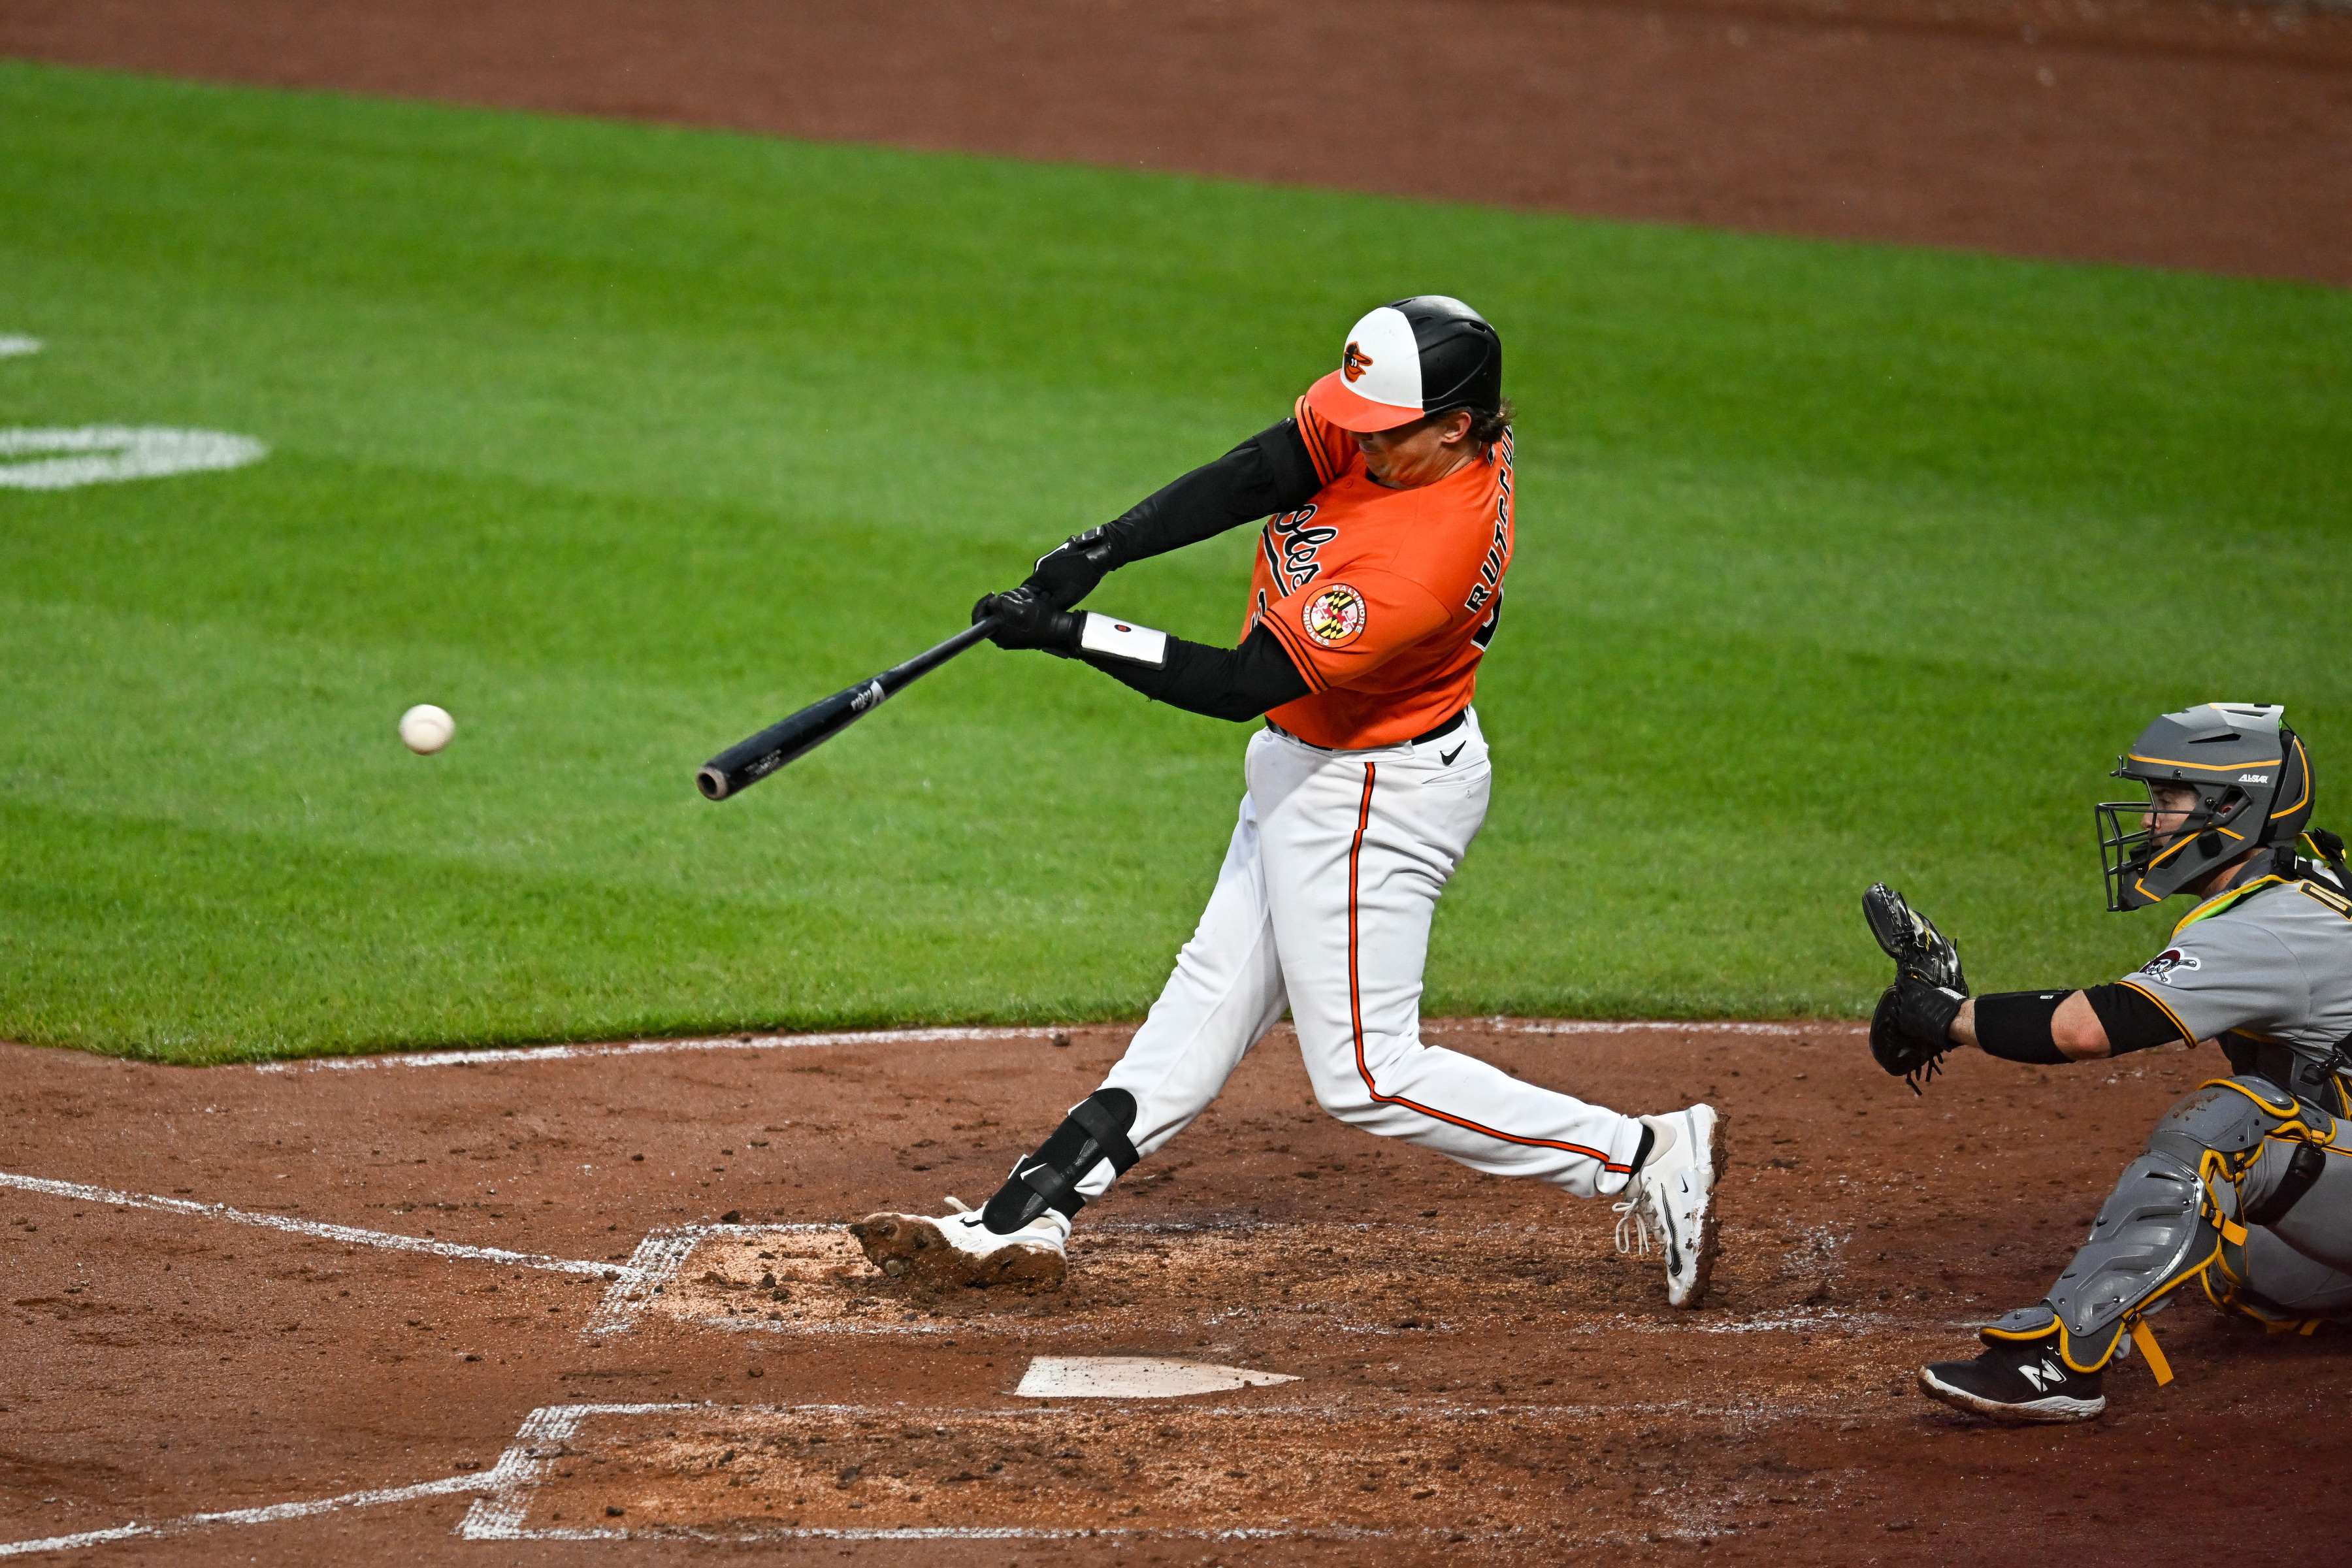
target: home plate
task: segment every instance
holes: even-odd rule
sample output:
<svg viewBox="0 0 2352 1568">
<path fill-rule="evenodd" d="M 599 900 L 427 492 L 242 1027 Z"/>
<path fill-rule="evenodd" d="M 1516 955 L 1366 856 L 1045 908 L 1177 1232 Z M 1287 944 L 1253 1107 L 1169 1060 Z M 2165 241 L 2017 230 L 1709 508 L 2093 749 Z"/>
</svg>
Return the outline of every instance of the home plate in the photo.
<svg viewBox="0 0 2352 1568">
<path fill-rule="evenodd" d="M 1013 1394 L 1018 1396 L 1076 1398 L 1159 1398 L 1176 1397 L 1297 1381 L 1294 1376 L 1223 1365 L 1151 1357 L 1034 1357 Z"/>
</svg>

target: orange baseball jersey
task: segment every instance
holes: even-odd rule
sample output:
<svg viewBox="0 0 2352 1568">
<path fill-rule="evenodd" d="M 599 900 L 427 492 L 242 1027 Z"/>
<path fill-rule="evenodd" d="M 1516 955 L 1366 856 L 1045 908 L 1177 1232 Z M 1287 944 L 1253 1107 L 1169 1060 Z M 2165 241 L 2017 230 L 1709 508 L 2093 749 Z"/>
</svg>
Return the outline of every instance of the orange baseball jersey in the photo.
<svg viewBox="0 0 2352 1568">
<path fill-rule="evenodd" d="M 1309 694 L 1270 711 L 1271 721 L 1311 744 L 1338 751 L 1397 744 L 1440 725 L 1472 701 L 1478 662 L 1498 626 L 1504 582 L 1513 546 L 1512 444 L 1507 434 L 1487 454 L 1431 486 L 1394 490 L 1370 479 L 1352 436 L 1324 420 L 1301 397 L 1295 416 L 1323 486 L 1307 505 L 1269 519 L 1260 539 L 1243 639 L 1262 623 L 1273 631 L 1310 688 Z"/>
</svg>

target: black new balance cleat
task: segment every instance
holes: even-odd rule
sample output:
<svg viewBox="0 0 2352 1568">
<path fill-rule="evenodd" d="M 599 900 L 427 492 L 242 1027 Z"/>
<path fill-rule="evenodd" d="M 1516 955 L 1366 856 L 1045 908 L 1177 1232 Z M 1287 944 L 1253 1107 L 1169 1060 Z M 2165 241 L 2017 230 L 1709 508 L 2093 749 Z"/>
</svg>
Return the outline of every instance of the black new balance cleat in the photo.
<svg viewBox="0 0 2352 1568">
<path fill-rule="evenodd" d="M 2094 1419 L 2104 1411 L 2103 1372 L 2082 1373 L 2063 1364 L 2054 1336 L 2046 1339 L 1995 1343 L 1972 1360 L 1937 1363 L 1921 1368 L 1918 1378 L 1919 1390 L 1929 1397 L 2006 1425 L 2067 1423 Z"/>
</svg>

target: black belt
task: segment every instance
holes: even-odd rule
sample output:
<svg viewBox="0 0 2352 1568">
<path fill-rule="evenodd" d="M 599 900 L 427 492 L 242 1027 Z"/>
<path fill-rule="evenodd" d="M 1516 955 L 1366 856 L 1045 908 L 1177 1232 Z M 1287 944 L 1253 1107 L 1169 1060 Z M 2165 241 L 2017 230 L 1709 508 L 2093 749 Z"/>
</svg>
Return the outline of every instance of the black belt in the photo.
<svg viewBox="0 0 2352 1568">
<path fill-rule="evenodd" d="M 1433 729 L 1414 737 L 1407 744 L 1418 745 L 1442 739 L 1461 728 L 1466 721 L 1468 710 L 1466 707 Z M 1265 723 L 1268 730 L 1316 750 L 1329 751 L 1333 748 L 1318 747 L 1306 742 L 1276 723 L 1269 717 Z"/>
<path fill-rule="evenodd" d="M 1467 712 L 1465 708 L 1434 728 L 1412 738 L 1410 743 L 1417 745 L 1438 740 L 1453 732 L 1465 723 Z"/>
</svg>

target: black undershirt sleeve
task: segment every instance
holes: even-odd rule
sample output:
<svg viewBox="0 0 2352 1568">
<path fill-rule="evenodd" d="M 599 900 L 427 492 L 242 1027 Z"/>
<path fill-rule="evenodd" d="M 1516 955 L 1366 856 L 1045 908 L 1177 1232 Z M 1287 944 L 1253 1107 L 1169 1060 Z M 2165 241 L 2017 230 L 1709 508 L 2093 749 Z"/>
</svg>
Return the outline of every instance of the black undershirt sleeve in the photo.
<svg viewBox="0 0 2352 1568">
<path fill-rule="evenodd" d="M 2099 1019 L 2115 1056 L 2181 1041 L 2181 1032 L 2156 1002 L 2133 986 L 2118 983 L 2086 988 L 2084 994 Z"/>
<path fill-rule="evenodd" d="M 1194 713 L 1244 722 L 1308 693 L 1310 689 L 1273 632 L 1261 624 L 1238 648 L 1223 648 L 1168 637 L 1162 664 L 1155 667 L 1110 657 L 1082 653 L 1076 657 L 1151 699 Z"/>
<path fill-rule="evenodd" d="M 1175 479 L 1104 527 L 1104 534 L 1114 549 L 1116 564 L 1124 565 L 1204 540 L 1244 523 L 1301 506 L 1322 488 L 1296 419 L 1286 419 L 1243 442 L 1223 456 Z"/>
</svg>

